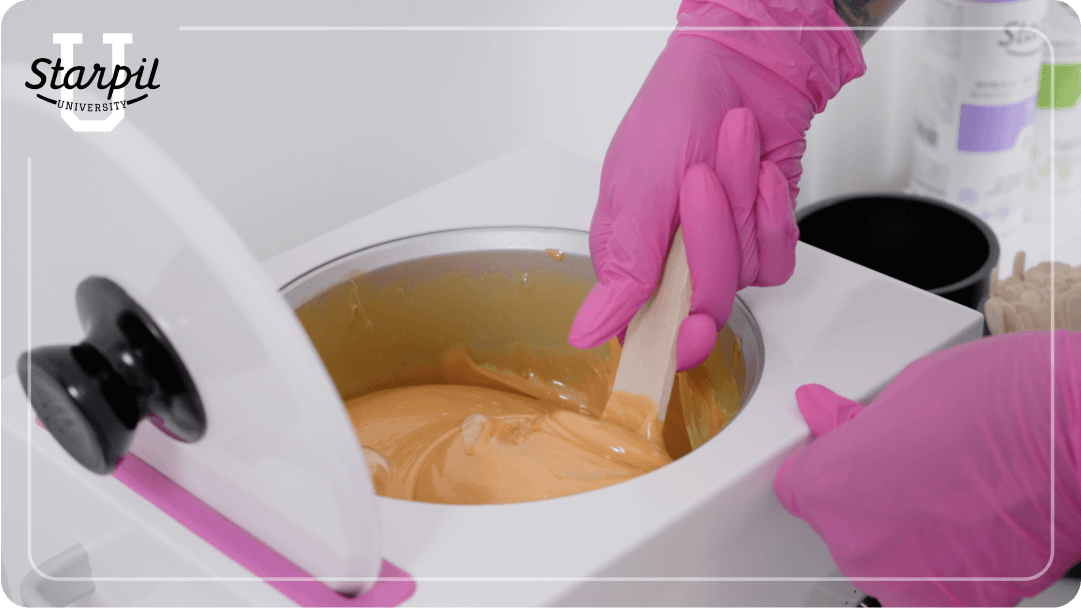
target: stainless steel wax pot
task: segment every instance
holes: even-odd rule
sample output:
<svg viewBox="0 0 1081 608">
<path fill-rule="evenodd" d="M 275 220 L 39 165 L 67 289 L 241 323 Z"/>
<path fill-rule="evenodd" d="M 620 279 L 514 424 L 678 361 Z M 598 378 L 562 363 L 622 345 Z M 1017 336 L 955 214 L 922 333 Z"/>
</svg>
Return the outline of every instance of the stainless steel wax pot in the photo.
<svg viewBox="0 0 1081 608">
<path fill-rule="evenodd" d="M 442 358 L 450 347 L 464 344 L 476 361 L 526 375 L 537 370 L 539 376 L 561 377 L 580 389 L 575 394 L 581 410 L 599 416 L 610 388 L 597 377 L 595 366 L 610 358 L 608 344 L 584 353 L 566 344 L 566 336 L 577 309 L 595 281 L 586 232 L 533 228 L 487 228 L 446 231 L 410 237 L 366 248 L 331 261 L 291 281 L 282 290 L 289 304 L 295 309 L 344 400 L 380 389 L 444 381 L 441 375 Z M 678 378 L 689 449 L 699 446 L 720 431 L 750 399 L 762 371 L 762 339 L 749 309 L 738 300 L 709 360 Z M 524 346 L 544 355 L 507 360 L 502 354 Z"/>
</svg>

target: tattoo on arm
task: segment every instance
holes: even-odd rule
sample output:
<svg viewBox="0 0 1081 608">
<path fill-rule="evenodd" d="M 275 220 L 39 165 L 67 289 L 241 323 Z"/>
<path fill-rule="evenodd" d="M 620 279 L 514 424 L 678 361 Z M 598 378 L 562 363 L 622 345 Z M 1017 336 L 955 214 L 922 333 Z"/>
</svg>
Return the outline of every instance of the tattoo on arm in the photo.
<svg viewBox="0 0 1081 608">
<path fill-rule="evenodd" d="M 905 0 L 834 0 L 834 5 L 838 15 L 853 29 L 862 47 L 873 34 Z"/>
</svg>

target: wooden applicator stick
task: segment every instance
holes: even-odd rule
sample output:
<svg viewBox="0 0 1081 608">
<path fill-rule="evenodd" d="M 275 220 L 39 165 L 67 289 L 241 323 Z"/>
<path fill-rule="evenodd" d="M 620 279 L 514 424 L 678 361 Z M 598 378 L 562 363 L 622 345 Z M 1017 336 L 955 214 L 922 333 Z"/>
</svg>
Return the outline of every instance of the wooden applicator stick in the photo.
<svg viewBox="0 0 1081 608">
<path fill-rule="evenodd" d="M 691 294 L 691 280 L 681 228 L 676 232 L 657 288 L 629 324 L 612 390 L 645 395 L 652 399 L 658 406 L 658 419 L 664 421 L 676 371 L 676 344 L 681 323 L 689 314 Z"/>
</svg>

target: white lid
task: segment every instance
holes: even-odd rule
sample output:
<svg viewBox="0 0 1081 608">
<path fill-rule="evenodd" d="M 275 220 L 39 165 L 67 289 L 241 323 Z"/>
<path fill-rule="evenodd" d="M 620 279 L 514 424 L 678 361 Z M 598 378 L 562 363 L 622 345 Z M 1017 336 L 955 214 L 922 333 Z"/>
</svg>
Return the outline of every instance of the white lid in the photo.
<svg viewBox="0 0 1081 608">
<path fill-rule="evenodd" d="M 7 195 L 29 184 L 31 309 L 31 347 L 82 342 L 74 301 L 75 287 L 88 276 L 105 276 L 118 284 L 152 316 L 179 354 L 195 382 L 206 411 L 207 431 L 203 439 L 188 445 L 169 438 L 144 419 L 129 450 L 310 574 L 321 578 L 378 576 L 381 560 L 374 496 L 360 447 L 337 391 L 297 319 L 232 228 L 175 164 L 135 126 L 133 107 L 111 132 L 76 132 L 61 118 L 59 109 L 38 99 L 24 85 L 27 65 L 3 64 L 4 158 Z M 325 581 L 336 590 L 355 591 L 371 586 L 364 581 Z M 76 98 L 93 101 L 90 91 L 76 91 Z M 21 196 L 8 196 L 4 205 L 17 205 Z"/>
</svg>

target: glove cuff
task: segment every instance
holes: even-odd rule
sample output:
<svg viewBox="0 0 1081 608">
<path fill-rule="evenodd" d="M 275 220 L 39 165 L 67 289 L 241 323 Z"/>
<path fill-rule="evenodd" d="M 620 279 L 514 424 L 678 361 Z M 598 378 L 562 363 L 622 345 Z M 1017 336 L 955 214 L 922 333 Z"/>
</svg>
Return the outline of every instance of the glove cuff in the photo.
<svg viewBox="0 0 1081 608">
<path fill-rule="evenodd" d="M 859 42 L 854 32 L 837 14 L 830 0 L 683 0 L 680 6 L 677 28 L 672 37 L 695 35 L 709 38 L 776 74 L 806 96 L 813 106 L 816 113 L 823 111 L 828 100 L 835 96 L 844 84 L 862 75 L 866 70 Z M 797 30 L 708 30 L 678 29 L 695 27 L 754 28 L 768 27 L 789 28 L 830 28 Z"/>
</svg>

